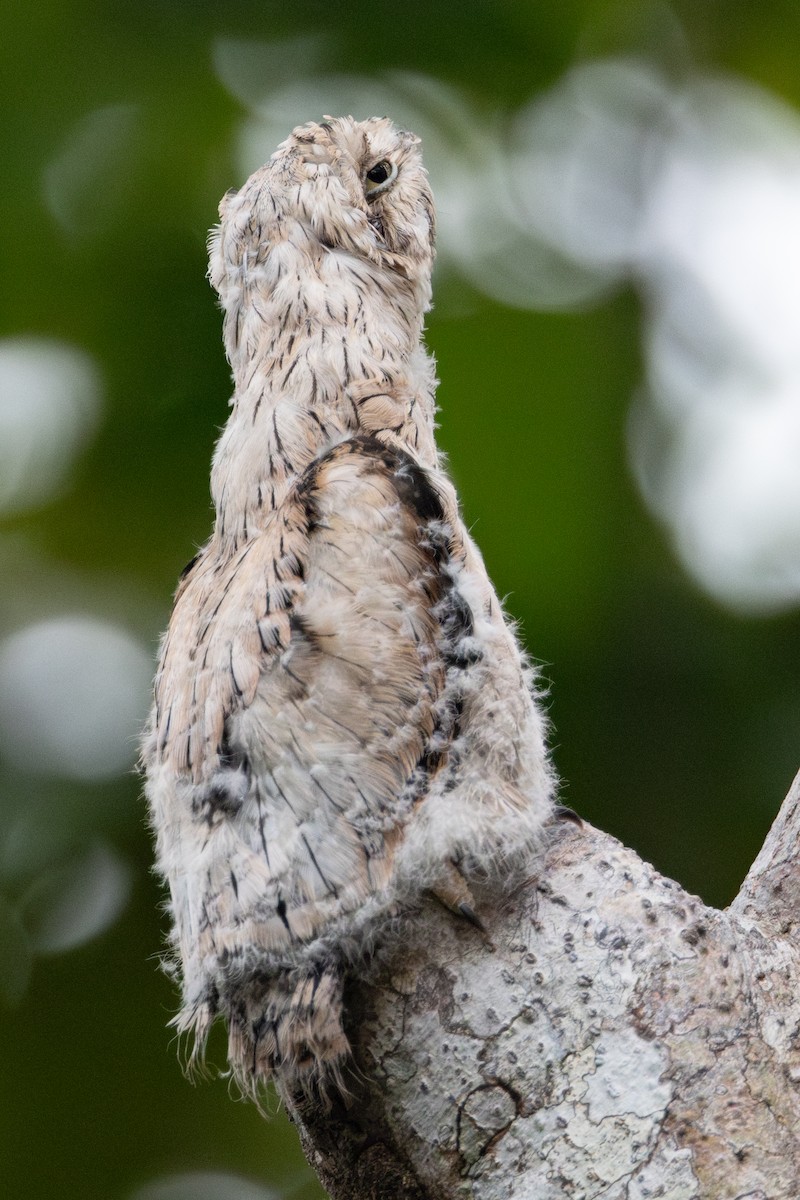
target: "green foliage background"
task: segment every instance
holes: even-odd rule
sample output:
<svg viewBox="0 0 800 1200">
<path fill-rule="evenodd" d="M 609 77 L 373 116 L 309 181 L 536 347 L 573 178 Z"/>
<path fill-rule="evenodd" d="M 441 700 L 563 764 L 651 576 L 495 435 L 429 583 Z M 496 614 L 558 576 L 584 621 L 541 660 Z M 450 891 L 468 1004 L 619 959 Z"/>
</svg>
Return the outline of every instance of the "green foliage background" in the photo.
<svg viewBox="0 0 800 1200">
<path fill-rule="evenodd" d="M 60 577 L 113 580 L 130 599 L 127 623 L 155 648 L 178 573 L 209 531 L 208 464 L 230 391 L 217 310 L 205 277 L 205 236 L 223 191 L 237 183 L 230 138 L 243 112 L 214 76 L 210 47 L 217 36 L 272 40 L 312 31 L 325 37 L 331 68 L 354 73 L 411 68 L 459 85 L 486 108 L 515 105 L 554 82 L 577 58 L 616 52 L 657 37 L 662 10 L 647 4 L 460 0 L 317 2 L 142 0 L 135 4 L 98 0 L 6 0 L 0 20 L 0 126 L 3 148 L 0 199 L 0 336 L 36 333 L 78 344 L 100 363 L 107 393 L 104 420 L 61 499 L 4 523 L 2 536 L 34 545 Z M 641 377 L 639 300 L 620 290 L 585 312 L 514 312 L 450 282 L 460 295 L 430 317 L 429 342 L 440 364 L 441 439 L 491 573 L 550 681 L 555 750 L 566 802 L 711 902 L 725 905 L 735 893 L 798 766 L 797 615 L 743 619 L 711 603 L 683 574 L 663 533 L 643 507 L 626 464 L 623 431 L 631 395 Z M 297 1198 L 322 1195 L 304 1169 L 293 1132 L 281 1117 L 267 1124 L 250 1106 L 232 1103 L 223 1080 L 191 1088 L 181 1075 L 166 1023 L 175 1006 L 173 988 L 156 968 L 164 930 L 137 780 L 132 775 L 107 784 L 58 783 L 48 820 L 69 819 L 81 837 L 101 833 L 134 864 L 133 900 L 107 933 L 68 954 L 38 959 L 22 1003 L 5 1013 L 1 1033 L 0 1178 L 7 1196 L 123 1199 L 160 1177 L 191 1171 L 232 1171 Z M 730 70 L 800 105 L 800 7 L 788 0 L 685 0 L 672 7 L 700 68 Z M 94 108 L 135 103 L 144 111 L 145 140 L 121 171 L 110 219 L 100 202 L 71 237 L 51 219 L 42 202 L 42 175 L 77 121 Z M 9 768 L 0 775 L 3 815 L 36 803 L 37 781 Z M 14 588 L 14 554 L 6 552 L 5 590 Z"/>
</svg>

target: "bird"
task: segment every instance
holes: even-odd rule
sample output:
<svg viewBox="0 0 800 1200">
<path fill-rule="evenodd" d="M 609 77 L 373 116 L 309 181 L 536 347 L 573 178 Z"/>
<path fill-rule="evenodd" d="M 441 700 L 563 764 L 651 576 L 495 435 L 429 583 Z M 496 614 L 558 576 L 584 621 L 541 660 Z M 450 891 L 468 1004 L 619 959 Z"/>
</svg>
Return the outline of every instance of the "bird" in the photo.
<svg viewBox="0 0 800 1200">
<path fill-rule="evenodd" d="M 343 982 L 387 923 L 431 893 L 457 915 L 480 924 L 469 883 L 473 873 L 501 882 L 511 864 L 536 851 L 554 807 L 555 778 L 547 748 L 547 721 L 539 681 L 491 584 L 435 440 L 435 365 L 423 341 L 435 250 L 435 210 L 418 138 L 384 118 L 329 117 L 297 127 L 240 189 L 226 193 L 209 238 L 209 278 L 219 298 L 234 391 L 212 461 L 213 532 L 181 576 L 156 670 L 152 711 L 142 740 L 142 763 L 158 871 L 169 887 L 170 959 L 182 990 L 176 1029 L 193 1037 L 192 1061 L 201 1061 L 209 1029 L 218 1017 L 227 1023 L 229 1070 L 250 1095 L 274 1081 L 282 1098 L 321 1095 L 341 1082 L 349 1052 Z"/>
</svg>

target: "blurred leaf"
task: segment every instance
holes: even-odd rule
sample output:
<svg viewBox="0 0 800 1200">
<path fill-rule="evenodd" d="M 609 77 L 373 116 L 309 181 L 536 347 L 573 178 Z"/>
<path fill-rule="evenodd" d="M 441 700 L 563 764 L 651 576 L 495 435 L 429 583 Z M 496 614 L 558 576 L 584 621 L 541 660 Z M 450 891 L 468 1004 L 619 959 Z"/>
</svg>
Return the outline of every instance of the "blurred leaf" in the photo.
<svg viewBox="0 0 800 1200">
<path fill-rule="evenodd" d="M 290 80 L 300 72 L 319 72 L 330 49 L 329 41 L 318 35 L 302 35 L 298 37 L 284 40 L 270 41 L 224 37 L 216 39 L 212 47 L 213 64 L 220 81 L 244 106 L 257 109 L 267 95 L 280 83 Z"/>
<path fill-rule="evenodd" d="M 127 903 L 131 887 L 131 877 L 127 865 L 106 845 L 98 843 L 67 864 L 39 878 L 27 894 L 24 903 L 24 921 L 36 954 L 55 954 L 71 949 L 99 935 L 115 921 Z"/>
<path fill-rule="evenodd" d="M 98 233 L 120 215 L 130 194 L 132 169 L 143 143 L 138 106 L 124 104 L 109 106 L 87 113 L 70 132 L 56 156 L 45 169 L 43 183 L 45 203 L 58 224 L 70 235 L 88 236 Z"/>
<path fill-rule="evenodd" d="M 25 812 L 18 815 L 6 832 L 0 847 L 0 877 L 5 882 L 13 885 L 49 869 L 65 858 L 75 838 L 75 830 L 67 820 L 52 819 L 47 821 L 40 815 Z"/>
<path fill-rule="evenodd" d="M 27 989 L 32 965 L 32 956 L 29 938 L 17 911 L 0 895 L 0 999 L 7 1005 L 12 1007 L 19 1004 Z"/>
<path fill-rule="evenodd" d="M 136 736 L 147 708 L 152 663 L 148 651 L 123 627 L 87 614 L 57 616 L 25 626 L 0 643 L 0 749 L 11 763 L 26 771 L 49 773 L 85 780 L 102 779 L 127 772 L 135 755 Z"/>
<path fill-rule="evenodd" d="M 74 462 L 95 431 L 101 406 L 102 385 L 99 371 L 92 357 L 78 347 L 54 338 L 28 337 L 0 338 L 0 511 L 5 515 L 36 507 L 57 497 L 67 484 Z"/>
<path fill-rule="evenodd" d="M 281 1200 L 282 1193 L 231 1174 L 210 1172 L 197 1172 L 173 1176 L 150 1184 L 136 1191 L 130 1200 Z"/>
</svg>

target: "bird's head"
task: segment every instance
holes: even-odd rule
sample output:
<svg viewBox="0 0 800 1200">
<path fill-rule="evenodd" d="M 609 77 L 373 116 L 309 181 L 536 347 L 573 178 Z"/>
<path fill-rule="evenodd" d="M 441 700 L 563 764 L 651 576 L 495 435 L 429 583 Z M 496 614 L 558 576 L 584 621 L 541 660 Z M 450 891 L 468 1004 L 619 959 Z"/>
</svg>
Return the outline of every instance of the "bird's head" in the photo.
<svg viewBox="0 0 800 1200">
<path fill-rule="evenodd" d="M 433 201 L 419 149 L 419 138 L 398 129 L 385 117 L 359 122 L 348 118 L 331 118 L 297 127 L 262 168 L 256 171 L 239 191 L 228 193 L 220 205 L 220 225 L 211 233 L 209 278 L 222 296 L 228 283 L 241 283 L 241 273 L 266 262 L 272 251 L 282 246 L 319 260 L 331 252 L 363 260 L 425 289 L 428 283 L 433 259 L 435 223 Z"/>
</svg>

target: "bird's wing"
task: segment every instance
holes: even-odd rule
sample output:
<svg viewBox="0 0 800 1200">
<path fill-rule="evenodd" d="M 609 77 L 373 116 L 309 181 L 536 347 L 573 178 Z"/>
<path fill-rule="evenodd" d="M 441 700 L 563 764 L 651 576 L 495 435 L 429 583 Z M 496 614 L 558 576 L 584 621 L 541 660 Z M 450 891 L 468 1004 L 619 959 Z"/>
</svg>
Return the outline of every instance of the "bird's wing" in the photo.
<svg viewBox="0 0 800 1200">
<path fill-rule="evenodd" d="M 155 685 L 155 705 L 147 758 L 198 784 L 213 777 L 225 755 L 225 721 L 252 705 L 264 670 L 286 653 L 298 632 L 301 613 L 317 620 L 320 612 L 338 613 L 344 623 L 337 636 L 352 628 L 353 615 L 342 610 L 341 598 L 350 587 L 360 591 L 356 610 L 375 633 L 378 619 L 370 616 L 370 605 L 382 606 L 384 594 L 403 604 L 393 590 L 409 585 L 410 573 L 421 570 L 444 587 L 441 565 L 449 550 L 441 529 L 455 530 L 454 505 L 438 491 L 425 471 L 404 451 L 368 435 L 350 439 L 310 464 L 285 502 L 269 516 L 263 529 L 231 554 L 211 541 L 184 570 L 162 647 Z M 337 531 L 338 543 L 347 547 L 343 555 L 328 541 L 317 508 Z M 312 555 L 318 571 L 310 594 L 306 582 Z M 357 520 L 374 522 L 362 538 Z M 432 521 L 438 528 L 433 545 L 428 529 Z"/>
<path fill-rule="evenodd" d="M 379 906 L 407 817 L 445 766 L 458 715 L 457 697 L 448 693 L 449 662 L 471 630 L 471 615 L 448 573 L 448 535 L 439 498 L 427 474 L 407 455 L 361 437 L 341 444 L 318 461 L 303 493 L 308 526 L 305 589 L 290 613 L 291 637 L 287 649 L 263 662 L 251 702 L 238 708 L 226 721 L 222 764 L 212 779 L 193 789 L 191 817 L 186 812 L 173 851 L 185 858 L 172 896 L 187 975 L 204 976 L 203 987 L 189 986 L 189 993 L 221 996 L 247 970 L 293 961 L 294 953 L 332 929 L 337 917 L 349 919 L 373 897 Z M 197 865 L 193 873 L 188 861 L 193 845 Z"/>
</svg>

